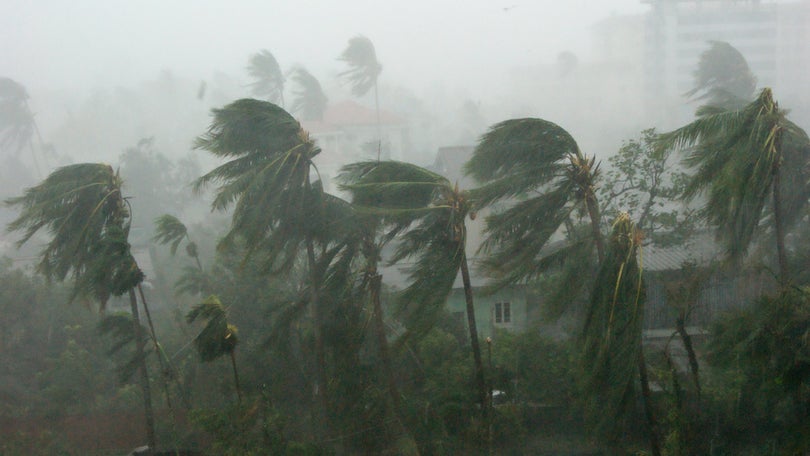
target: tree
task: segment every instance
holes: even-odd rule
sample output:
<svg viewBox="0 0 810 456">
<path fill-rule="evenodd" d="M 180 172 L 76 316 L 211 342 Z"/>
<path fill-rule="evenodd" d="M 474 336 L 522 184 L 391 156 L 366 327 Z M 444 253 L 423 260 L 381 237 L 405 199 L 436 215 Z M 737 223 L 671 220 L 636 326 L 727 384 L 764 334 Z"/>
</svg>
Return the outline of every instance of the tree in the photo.
<svg viewBox="0 0 810 456">
<path fill-rule="evenodd" d="M 202 331 L 194 339 L 195 346 L 203 362 L 210 362 L 224 355 L 230 356 L 233 372 L 235 387 L 240 404 L 242 400 L 242 396 L 235 356 L 235 350 L 238 343 L 238 331 L 236 327 L 228 322 L 225 308 L 217 296 L 211 295 L 193 308 L 186 316 L 187 321 L 190 325 L 199 318 L 207 321 Z"/>
<path fill-rule="evenodd" d="M 667 150 L 657 147 L 657 135 L 654 128 L 642 131 L 639 138 L 626 141 L 615 155 L 611 156 L 608 160 L 610 166 L 604 173 L 604 182 L 599 191 L 600 200 L 604 205 L 603 213 L 617 215 L 623 211 L 630 214 L 638 228 L 645 232 L 645 238 L 658 245 L 670 245 L 683 242 L 692 234 L 694 222 L 691 216 L 693 211 L 678 200 L 685 186 L 688 176 L 676 167 L 676 158 L 671 150 Z"/>
<path fill-rule="evenodd" d="M 653 454 L 661 456 L 650 401 L 650 395 L 642 344 L 643 313 L 645 297 L 642 275 L 637 258 L 641 236 L 627 213 L 622 213 L 615 221 L 604 260 L 600 266 L 581 334 L 582 365 L 586 415 L 596 434 L 612 447 L 617 446 L 628 416 L 632 415 L 636 401 L 635 386 L 635 374 L 639 374 L 649 428 L 650 441 Z"/>
<path fill-rule="evenodd" d="M 752 100 L 755 93 L 757 79 L 751 71 L 745 58 L 738 50 L 726 42 L 718 41 L 710 41 L 710 47 L 702 53 L 694 74 L 694 87 L 686 95 L 712 106 L 722 106 L 728 109 L 739 109 Z"/>
<path fill-rule="evenodd" d="M 665 149 L 689 149 L 683 163 L 694 170 L 683 195 L 688 200 L 705 193 L 707 201 L 699 214 L 714 227 L 730 258 L 738 261 L 745 254 L 763 220 L 767 219 L 774 235 L 777 251 L 777 262 L 780 281 L 785 284 L 790 280 L 785 242 L 786 231 L 796 222 L 810 195 L 807 166 L 810 155 L 810 141 L 805 131 L 786 118 L 786 112 L 780 109 L 768 87 L 753 101 L 737 111 L 717 106 L 705 106 L 698 111 L 700 117 L 689 124 L 660 137 L 660 146 Z"/>
<path fill-rule="evenodd" d="M 377 59 L 375 48 L 372 41 L 365 36 L 359 35 L 350 39 L 347 46 L 338 59 L 345 62 L 349 68 L 338 75 L 350 84 L 352 93 L 358 97 L 365 95 L 370 89 L 374 89 L 375 108 L 378 138 L 378 146 L 377 150 L 378 162 L 380 158 L 382 143 L 379 110 L 378 85 L 378 77 L 382 70 L 382 66 Z"/>
<path fill-rule="evenodd" d="M 569 133 L 554 123 L 540 119 L 525 118 L 508 120 L 494 125 L 482 138 L 465 168 L 466 173 L 482 183 L 481 187 L 474 190 L 474 198 L 478 208 L 495 207 L 493 213 L 486 218 L 485 240 L 480 250 L 489 256 L 482 261 L 483 268 L 493 279 L 493 289 L 539 277 L 541 273 L 567 258 L 582 259 L 592 255 L 592 245 L 596 246 L 598 260 L 602 260 L 604 253 L 599 204 L 595 193 L 599 167 L 594 158 L 581 153 L 578 146 Z M 583 237 L 573 224 L 579 212 L 586 215 L 590 222 L 589 235 Z M 583 283 L 581 267 L 568 270 L 561 283 Z M 570 240 L 563 247 L 551 246 L 550 240 L 562 229 L 566 230 Z"/>
<path fill-rule="evenodd" d="M 103 164 L 85 163 L 59 168 L 38 185 L 24 191 L 24 195 L 6 200 L 7 205 L 21 207 L 20 216 L 8 225 L 9 231 L 23 231 L 18 247 L 27 242 L 41 229 L 47 230 L 52 236 L 42 251 L 36 269 L 48 278 L 63 281 L 69 278 L 73 283 L 71 298 L 86 297 L 98 300 L 102 313 L 110 296 L 129 294 L 135 340 L 139 358 L 148 443 L 151 448 L 155 448 L 154 424 L 148 375 L 143 352 L 144 341 L 141 329 L 135 288 L 142 282 L 144 276 L 131 253 L 128 238 L 131 222 L 131 216 L 126 200 L 121 193 L 121 179 L 111 166 Z"/>
<path fill-rule="evenodd" d="M 34 135 L 38 140 L 40 149 L 44 151 L 43 142 L 36 123 L 35 116 L 28 103 L 29 95 L 24 86 L 9 78 L 0 77 L 0 151 L 10 151 L 13 155 L 8 157 L 5 166 L 10 167 L 19 166 L 19 155 L 26 147 L 30 152 L 36 174 L 41 177 L 41 171 L 34 146 Z M 8 174 L 4 179 L 19 178 L 13 174 Z"/>
<path fill-rule="evenodd" d="M 291 108 L 291 112 L 299 113 L 302 120 L 322 120 L 328 101 L 318 80 L 308 71 L 301 66 L 293 68 L 291 78 L 300 87 L 293 92 L 295 96 Z"/>
<path fill-rule="evenodd" d="M 208 185 L 219 184 L 212 206 L 213 210 L 224 210 L 234 205 L 230 230 L 220 242 L 221 247 L 240 242 L 246 247 L 245 263 L 259 252 L 263 257 L 258 266 L 271 274 L 289 271 L 293 266 L 300 251 L 304 247 L 309 278 L 309 304 L 313 322 L 316 363 L 316 373 L 313 390 L 324 416 L 330 405 L 327 395 L 326 362 L 321 332 L 322 314 L 319 286 L 322 280 L 322 271 L 317 266 L 315 247 L 316 238 L 327 221 L 323 208 L 324 194 L 319 180 L 312 180 L 313 160 L 322 151 L 293 117 L 277 105 L 253 99 L 241 99 L 213 112 L 214 119 L 207 133 L 196 139 L 195 148 L 207 150 L 218 157 L 230 160 L 199 178 L 194 186 L 198 191 Z"/>
<path fill-rule="evenodd" d="M 397 298 L 409 335 L 426 333 L 435 323 L 460 272 L 464 288 L 468 326 L 480 402 L 486 414 L 488 399 L 475 316 L 472 289 L 466 252 L 466 217 L 474 217 L 469 192 L 461 190 L 442 176 L 415 165 L 392 161 L 356 163 L 345 168 L 360 178 L 358 183 L 344 186 L 354 194 L 356 203 L 366 204 L 360 210 L 370 210 L 391 218 L 407 217 L 401 220 L 408 228 L 401 231 L 402 225 L 397 225 L 388 237 L 399 236 L 395 252 L 389 262 L 393 264 L 412 257 L 415 263 L 407 270 L 410 283 Z"/>
<path fill-rule="evenodd" d="M 285 79 L 277 60 L 269 50 L 263 49 L 250 57 L 247 69 L 249 74 L 254 80 L 250 85 L 253 94 L 272 103 L 277 103 L 284 107 L 284 91 Z"/>
</svg>

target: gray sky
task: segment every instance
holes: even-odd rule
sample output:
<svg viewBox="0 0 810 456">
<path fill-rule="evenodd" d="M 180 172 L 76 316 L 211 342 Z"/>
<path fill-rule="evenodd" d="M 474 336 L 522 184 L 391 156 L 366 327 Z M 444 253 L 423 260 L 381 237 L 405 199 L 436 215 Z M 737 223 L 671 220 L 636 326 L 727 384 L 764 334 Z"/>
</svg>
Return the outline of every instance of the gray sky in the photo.
<svg viewBox="0 0 810 456">
<path fill-rule="evenodd" d="M 372 39 L 384 68 L 383 79 L 418 89 L 436 81 L 455 82 L 472 91 L 500 78 L 508 67 L 553 61 L 558 53 L 568 49 L 587 59 L 589 25 L 612 14 L 644 12 L 647 7 L 638 0 L 396 0 L 262 0 L 240 1 L 100 0 L 3 0 L 0 4 L 0 75 L 15 79 L 32 89 L 81 89 L 127 85 L 153 78 L 165 68 L 182 77 L 205 79 L 220 70 L 243 78 L 248 55 L 265 47 L 274 53 L 284 68 L 301 62 L 322 78 L 333 76 L 341 66 L 335 60 L 351 36 L 362 33 Z"/>
</svg>

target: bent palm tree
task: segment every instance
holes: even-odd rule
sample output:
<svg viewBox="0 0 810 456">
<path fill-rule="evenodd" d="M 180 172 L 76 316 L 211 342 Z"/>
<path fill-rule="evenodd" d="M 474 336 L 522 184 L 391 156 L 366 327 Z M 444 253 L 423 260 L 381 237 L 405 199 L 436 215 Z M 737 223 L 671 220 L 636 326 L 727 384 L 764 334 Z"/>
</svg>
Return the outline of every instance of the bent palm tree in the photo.
<svg viewBox="0 0 810 456">
<path fill-rule="evenodd" d="M 322 120 L 327 105 L 328 99 L 324 93 L 319 81 L 308 71 L 302 67 L 297 67 L 292 70 L 291 79 L 297 84 L 299 88 L 293 92 L 295 96 L 290 111 L 298 113 L 303 120 Z"/>
<path fill-rule="evenodd" d="M 313 160 L 322 151 L 296 120 L 280 107 L 268 102 L 251 99 L 241 99 L 213 112 L 214 119 L 207 133 L 196 139 L 195 148 L 207 150 L 218 157 L 231 160 L 199 178 L 194 186 L 198 191 L 208 185 L 219 184 L 212 206 L 213 210 L 223 210 L 233 206 L 232 223 L 229 231 L 220 242 L 221 246 L 234 245 L 235 241 L 243 242 L 247 249 L 244 262 L 250 260 L 257 251 L 267 256 L 258 264 L 266 271 L 277 273 L 291 270 L 302 247 L 305 249 L 310 284 L 310 309 L 313 321 L 316 358 L 316 377 L 313 391 L 321 405 L 324 418 L 328 409 L 325 354 L 320 330 L 322 325 L 319 287 L 323 274 L 317 266 L 314 243 L 318 234 L 317 229 L 324 227 L 323 210 L 324 195 L 320 182 L 312 180 Z"/>
<path fill-rule="evenodd" d="M 689 148 L 684 164 L 695 171 L 684 194 L 688 200 L 706 192 L 707 200 L 700 214 L 714 227 L 730 258 L 737 260 L 745 254 L 763 220 L 768 218 L 776 241 L 778 266 L 780 281 L 786 283 L 789 279 L 785 241 L 786 230 L 796 222 L 810 195 L 808 168 L 810 161 L 810 140 L 805 131 L 789 120 L 774 100 L 771 89 L 765 87 L 754 101 L 738 110 L 728 110 L 722 107 L 705 106 L 699 110 L 700 117 L 691 123 L 674 131 L 661 135 L 659 144 L 664 148 Z"/>
<path fill-rule="evenodd" d="M 199 318 L 206 320 L 206 324 L 200 333 L 194 339 L 195 346 L 203 362 L 210 362 L 224 355 L 230 356 L 234 379 L 234 384 L 240 404 L 242 396 L 235 356 L 235 350 L 238 343 L 237 328 L 228 322 L 225 308 L 217 296 L 211 295 L 202 302 L 194 307 L 186 316 L 187 323 L 191 324 Z"/>
<path fill-rule="evenodd" d="M 381 154 L 381 131 L 379 111 L 378 86 L 378 77 L 382 70 L 382 66 L 377 59 L 375 48 L 371 40 L 364 36 L 359 35 L 350 39 L 347 47 L 338 59 L 345 62 L 350 68 L 338 75 L 350 84 L 352 93 L 358 97 L 365 95 L 372 87 L 374 90 L 375 107 L 378 141 L 378 162 Z"/>
<path fill-rule="evenodd" d="M 86 297 L 98 300 L 103 313 L 110 297 L 129 293 L 134 335 L 139 358 L 147 431 L 147 439 L 151 448 L 155 447 L 154 424 L 148 375 L 143 353 L 144 342 L 140 322 L 135 288 L 142 282 L 144 276 L 133 257 L 127 240 L 131 224 L 131 214 L 121 193 L 121 178 L 109 165 L 86 163 L 62 167 L 53 172 L 40 184 L 26 190 L 24 195 L 6 200 L 6 204 L 22 208 L 19 217 L 8 225 L 8 231 L 22 231 L 23 235 L 17 246 L 27 243 L 41 228 L 53 235 L 42 251 L 36 269 L 48 278 L 60 281 L 69 280 L 73 282 L 71 298 Z"/>
<path fill-rule="evenodd" d="M 595 187 L 598 176 L 598 165 L 593 157 L 584 156 L 569 133 L 554 123 L 540 119 L 525 118 L 508 120 L 494 125 L 482 138 L 465 168 L 466 173 L 483 184 L 473 191 L 477 206 L 481 208 L 507 202 L 509 207 L 486 217 L 485 240 L 480 250 L 490 255 L 481 264 L 494 280 L 492 285 L 495 289 L 537 277 L 551 266 L 567 258 L 580 258 L 595 245 L 599 262 L 604 258 L 603 239 L 600 226 L 600 209 L 595 193 Z M 586 214 L 590 221 L 590 237 L 582 237 L 557 250 L 549 248 L 549 241 L 565 227 L 571 236 L 576 232 L 570 221 L 577 216 L 577 211 Z M 570 275 L 581 282 L 581 271 L 572 268 Z"/>
<path fill-rule="evenodd" d="M 718 41 L 711 41 L 709 49 L 702 53 L 694 74 L 695 87 L 685 95 L 702 101 L 711 106 L 722 106 L 728 109 L 739 109 L 752 100 L 755 92 L 757 79 L 751 71 L 745 58 L 738 50 L 726 42 Z"/>
<path fill-rule="evenodd" d="M 28 103 L 29 96 L 24 86 L 9 78 L 0 78 L 0 150 L 6 149 L 18 156 L 25 147 L 29 149 L 36 173 L 41 173 L 34 148 L 34 134 L 38 138 L 40 147 L 42 149 L 42 140 L 33 114 Z"/>
<path fill-rule="evenodd" d="M 472 206 L 468 192 L 459 189 L 442 176 L 412 164 L 390 161 L 375 162 L 351 164 L 343 170 L 356 176 L 355 183 L 343 185 L 351 193 L 360 210 L 378 214 L 395 223 L 386 236 L 391 239 L 402 231 L 395 253 L 390 260 L 391 265 L 412 257 L 415 263 L 407 271 L 410 281 L 397 300 L 409 334 L 420 334 L 428 331 L 436 321 L 460 272 L 464 288 L 468 326 L 475 370 L 475 379 L 484 413 L 487 413 L 487 395 L 484 377 L 466 249 L 466 217 L 470 216 Z"/>
<path fill-rule="evenodd" d="M 255 80 L 250 85 L 253 95 L 274 103 L 278 103 L 284 107 L 284 91 L 285 79 L 278 62 L 270 51 L 263 49 L 250 57 L 249 64 L 247 68 L 249 75 Z"/>
<path fill-rule="evenodd" d="M 598 436 L 611 446 L 617 445 L 624 420 L 633 409 L 635 402 L 635 374 L 639 373 L 645 404 L 645 411 L 650 427 L 649 434 L 653 455 L 660 455 L 660 451 L 649 396 L 649 388 L 642 346 L 643 313 L 645 298 L 641 269 L 637 259 L 641 236 L 627 213 L 621 213 L 614 224 L 605 258 L 600 267 L 581 335 L 583 378 L 583 387 L 586 394 L 586 415 Z"/>
</svg>

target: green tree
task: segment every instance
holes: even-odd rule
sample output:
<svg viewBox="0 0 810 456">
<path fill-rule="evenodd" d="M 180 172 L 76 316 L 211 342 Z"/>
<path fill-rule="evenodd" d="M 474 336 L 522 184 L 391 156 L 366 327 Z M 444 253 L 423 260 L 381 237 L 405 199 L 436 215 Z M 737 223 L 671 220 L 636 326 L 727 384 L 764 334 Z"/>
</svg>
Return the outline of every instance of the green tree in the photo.
<svg viewBox="0 0 810 456">
<path fill-rule="evenodd" d="M 627 213 L 622 213 L 615 221 L 604 260 L 600 266 L 581 334 L 582 366 L 586 416 L 596 434 L 610 447 L 618 448 L 620 439 L 635 408 L 636 399 L 635 378 L 639 375 L 648 423 L 651 448 L 654 455 L 660 456 L 660 446 L 657 439 L 642 343 L 643 310 L 646 298 L 637 257 L 641 236 Z"/>
<path fill-rule="evenodd" d="M 349 68 L 338 75 L 345 79 L 350 86 L 353 94 L 358 97 L 365 95 L 369 90 L 374 89 L 375 108 L 378 140 L 377 151 L 379 161 L 382 147 L 381 129 L 379 112 L 378 77 L 382 70 L 382 66 L 377 59 L 376 52 L 373 42 L 365 36 L 359 35 L 350 39 L 348 44 L 338 59 L 346 63 Z"/>
<path fill-rule="evenodd" d="M 660 146 L 666 149 L 688 148 L 688 153 L 684 160 L 685 165 L 694 170 L 683 195 L 688 200 L 705 193 L 706 201 L 700 214 L 716 231 L 730 258 L 738 260 L 746 253 L 758 229 L 766 217 L 775 239 L 779 279 L 786 284 L 790 279 L 785 241 L 786 231 L 798 220 L 810 194 L 807 166 L 810 155 L 810 141 L 805 131 L 789 120 L 785 111 L 780 109 L 768 87 L 753 101 L 737 111 L 715 106 L 705 106 L 698 111 L 700 117 L 689 124 L 660 137 Z"/>
<path fill-rule="evenodd" d="M 604 178 L 599 190 L 600 201 L 604 204 L 603 213 L 615 217 L 622 212 L 628 212 L 634 220 L 637 227 L 643 230 L 646 239 L 657 245 L 666 246 L 685 242 L 695 229 L 693 209 L 679 200 L 689 176 L 677 167 L 676 157 L 673 151 L 657 147 L 657 135 L 654 128 L 642 131 L 639 138 L 626 141 L 615 155 L 608 158 L 609 167 L 603 174 Z"/>
<path fill-rule="evenodd" d="M 389 262 L 393 264 L 411 258 L 415 261 L 407 270 L 410 283 L 397 298 L 402 316 L 410 334 L 424 335 L 435 323 L 460 272 L 464 288 L 468 326 L 479 399 L 486 414 L 487 392 L 475 318 L 475 312 L 466 249 L 467 230 L 465 221 L 467 217 L 474 216 L 469 192 L 461 190 L 442 176 L 412 164 L 392 161 L 375 162 L 371 161 L 351 165 L 347 168 L 360 176 L 365 175 L 367 179 L 345 187 L 352 192 L 357 202 L 368 205 L 365 210 L 377 210 L 382 215 L 392 217 L 411 217 L 411 222 L 405 222 L 408 228 L 403 231 L 398 226 L 390 236 L 399 235 L 395 251 Z"/>
<path fill-rule="evenodd" d="M 250 57 L 247 69 L 249 74 L 254 80 L 250 85 L 252 93 L 256 96 L 272 103 L 277 103 L 284 107 L 284 94 L 285 78 L 278 62 L 270 51 L 263 49 Z"/>
<path fill-rule="evenodd" d="M 600 210 L 596 194 L 596 183 L 599 172 L 595 158 L 584 155 L 568 132 L 554 123 L 540 119 L 527 118 L 508 120 L 495 125 L 482 137 L 464 171 L 481 183 L 481 187 L 474 190 L 474 197 L 478 208 L 493 207 L 493 212 L 486 217 L 485 240 L 480 250 L 488 256 L 482 261 L 483 268 L 493 279 L 493 288 L 538 278 L 543 272 L 567 259 L 572 267 L 566 269 L 559 283 L 567 285 L 560 288 L 581 289 L 584 284 L 582 263 L 592 257 L 592 246 L 596 245 L 597 257 L 601 261 L 604 255 Z M 570 240 L 562 247 L 552 246 L 550 241 L 564 229 Z M 583 235 L 574 223 L 583 214 L 589 221 L 588 235 Z"/>
<path fill-rule="evenodd" d="M 148 442 L 151 448 L 155 447 L 154 424 L 148 375 L 143 353 L 144 340 L 139 322 L 139 312 L 135 290 L 143 280 L 144 276 L 131 253 L 128 237 L 131 224 L 131 216 L 126 200 L 121 193 L 121 179 L 110 165 L 85 163 L 62 167 L 53 172 L 40 184 L 24 191 L 24 195 L 6 200 L 6 204 L 22 208 L 19 217 L 8 225 L 9 231 L 23 231 L 18 247 L 33 238 L 38 231 L 45 229 L 51 236 L 41 253 L 36 269 L 50 279 L 61 281 L 68 279 L 73 282 L 71 298 L 86 297 L 98 300 L 103 313 L 110 296 L 118 296 L 128 293 L 133 320 L 133 328 L 139 358 Z"/>
</svg>

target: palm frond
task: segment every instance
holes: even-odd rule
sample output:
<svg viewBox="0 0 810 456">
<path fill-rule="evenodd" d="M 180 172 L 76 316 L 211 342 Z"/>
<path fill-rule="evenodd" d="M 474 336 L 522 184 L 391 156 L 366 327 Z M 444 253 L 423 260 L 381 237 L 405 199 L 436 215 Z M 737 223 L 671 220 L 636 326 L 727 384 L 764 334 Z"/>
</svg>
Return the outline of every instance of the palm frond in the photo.
<svg viewBox="0 0 810 456">
<path fill-rule="evenodd" d="M 810 145 L 806 133 L 787 120 L 784 113 L 773 99 L 771 89 L 762 89 L 757 99 L 736 111 L 718 109 L 677 130 L 660 136 L 659 146 L 669 149 L 685 148 L 689 151 L 683 163 L 696 171 L 683 194 L 687 199 L 704 193 L 708 196 L 702 213 L 709 223 L 717 228 L 718 237 L 723 241 L 730 256 L 739 257 L 747 251 L 756 230 L 765 216 L 763 212 L 773 189 L 774 176 L 778 168 L 785 174 L 791 189 L 787 196 L 791 210 L 795 211 L 808 201 L 804 196 L 808 191 L 806 166 Z M 787 221 L 796 221 L 788 216 Z"/>
<path fill-rule="evenodd" d="M 256 96 L 271 102 L 283 104 L 283 96 L 285 80 L 279 64 L 271 52 L 265 49 L 258 52 L 250 57 L 247 69 L 253 81 L 250 85 L 252 93 Z"/>
<path fill-rule="evenodd" d="M 171 255 L 175 255 L 180 242 L 187 236 L 187 227 L 177 218 L 169 214 L 165 214 L 155 219 L 155 234 L 152 239 L 162 245 L 170 244 Z"/>
<path fill-rule="evenodd" d="M 328 100 L 318 80 L 308 71 L 302 67 L 297 67 L 292 70 L 291 79 L 297 84 L 298 88 L 293 92 L 295 96 L 292 103 L 291 112 L 298 113 L 303 120 L 322 120 L 327 106 Z"/>
<path fill-rule="evenodd" d="M 582 386 L 586 395 L 585 408 L 586 416 L 596 435 L 611 440 L 620 435 L 622 418 L 632 411 L 635 401 L 635 379 L 641 347 L 641 339 L 645 296 L 641 273 L 636 256 L 640 238 L 629 216 L 625 213 L 619 216 L 614 224 L 605 259 L 599 270 L 580 338 L 582 349 Z"/>
<path fill-rule="evenodd" d="M 202 330 L 194 339 L 195 346 L 203 362 L 210 362 L 224 355 L 229 354 L 235 349 L 238 342 L 238 332 L 236 327 L 228 323 L 225 308 L 217 296 L 211 295 L 202 302 L 194 307 L 185 317 L 189 325 L 198 319 L 206 320 L 206 323 Z"/>
<path fill-rule="evenodd" d="M 730 110 L 740 109 L 752 99 L 756 86 L 756 78 L 751 71 L 745 58 L 738 50 L 725 41 L 711 41 L 709 48 L 702 53 L 694 74 L 694 87 L 686 95 L 702 101 L 709 105 L 720 106 Z"/>
<path fill-rule="evenodd" d="M 338 59 L 344 62 L 348 65 L 349 69 L 343 72 L 339 73 L 339 77 L 344 79 L 350 84 L 352 93 L 356 96 L 361 96 L 366 94 L 376 84 L 378 77 L 382 70 L 382 65 L 378 62 L 375 49 L 371 40 L 364 36 L 355 36 L 349 40 L 348 46 L 342 53 Z"/>
<path fill-rule="evenodd" d="M 63 281 L 69 274 L 74 282 L 72 296 L 92 296 L 99 299 L 103 307 L 110 294 L 119 295 L 141 282 L 143 276 L 131 255 L 128 241 L 130 213 L 120 192 L 121 179 L 108 164 L 83 163 L 62 167 L 53 172 L 39 185 L 25 190 L 24 195 L 6 200 L 6 204 L 22 208 L 19 217 L 8 225 L 8 231 L 23 231 L 22 237 L 18 242 L 18 246 L 26 243 L 40 230 L 46 230 L 51 237 L 41 252 L 37 270 L 48 278 Z"/>
</svg>

